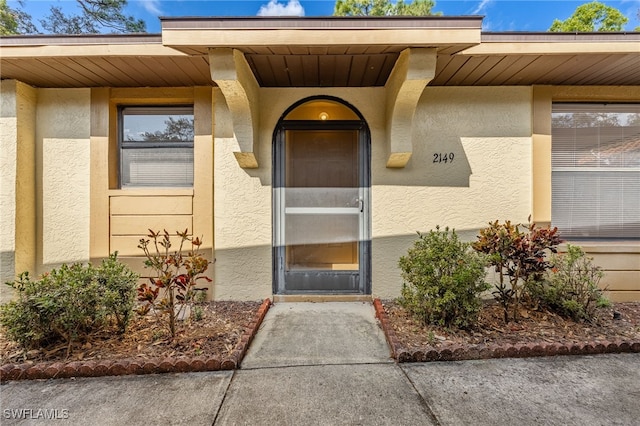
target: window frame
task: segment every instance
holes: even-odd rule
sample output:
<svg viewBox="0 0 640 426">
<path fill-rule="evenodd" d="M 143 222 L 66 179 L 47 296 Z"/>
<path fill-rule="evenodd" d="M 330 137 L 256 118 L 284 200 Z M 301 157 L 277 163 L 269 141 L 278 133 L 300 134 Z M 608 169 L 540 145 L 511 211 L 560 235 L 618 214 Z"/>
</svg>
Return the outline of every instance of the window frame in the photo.
<svg viewBox="0 0 640 426">
<path fill-rule="evenodd" d="M 167 141 L 161 142 L 127 141 L 124 138 L 124 118 L 128 110 L 140 112 L 140 114 L 129 114 L 132 115 L 144 115 L 143 112 L 153 115 L 154 111 L 159 113 L 156 115 L 170 115 L 174 114 L 186 115 L 190 114 L 194 122 L 195 120 L 195 111 L 194 104 L 124 104 L 116 106 L 117 110 L 117 157 L 118 161 L 117 174 L 118 189 L 163 189 L 167 188 L 174 189 L 193 189 L 194 185 L 195 173 L 192 177 L 190 185 L 173 185 L 164 183 L 157 185 L 139 185 L 123 184 L 123 150 L 132 149 L 184 148 L 192 150 L 192 155 L 195 155 L 194 149 L 195 141 L 195 123 L 193 139 L 189 141 Z M 192 168 L 195 163 L 195 157 L 192 160 Z"/>
</svg>

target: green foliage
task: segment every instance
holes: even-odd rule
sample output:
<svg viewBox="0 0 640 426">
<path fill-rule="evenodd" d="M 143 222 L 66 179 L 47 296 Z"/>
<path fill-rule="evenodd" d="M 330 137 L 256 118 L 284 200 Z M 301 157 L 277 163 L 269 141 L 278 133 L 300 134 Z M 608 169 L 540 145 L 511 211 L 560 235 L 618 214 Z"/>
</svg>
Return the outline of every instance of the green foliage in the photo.
<svg viewBox="0 0 640 426">
<path fill-rule="evenodd" d="M 76 0 L 82 13 L 76 15 L 70 14 L 65 14 L 60 7 L 52 6 L 50 9 L 50 14 L 45 19 L 40 21 L 41 24 L 46 31 L 53 34 L 95 34 L 103 32 L 128 33 L 141 32 L 145 32 L 145 25 L 144 21 L 136 19 L 132 16 L 126 16 L 123 11 L 127 4 L 127 0 Z"/>
<path fill-rule="evenodd" d="M 624 26 L 628 22 L 628 18 L 621 13 L 618 9 L 604 4 L 598 1 L 593 1 L 577 7 L 573 14 L 570 17 L 563 21 L 555 19 L 549 29 L 550 32 L 611 32 L 622 31 Z"/>
<path fill-rule="evenodd" d="M 198 305 L 197 305 L 195 306 L 194 306 L 192 311 L 193 313 L 193 317 L 195 321 L 201 321 L 204 317 L 204 311 L 202 307 Z"/>
<path fill-rule="evenodd" d="M 31 16 L 21 10 L 12 8 L 8 6 L 6 0 L 0 0 L 0 35 L 27 34 L 39 33 L 31 20 Z M 22 1 L 17 2 L 22 6 Z"/>
<path fill-rule="evenodd" d="M 138 276 L 117 261 L 116 254 L 113 254 L 98 267 L 80 264 L 64 265 L 45 274 L 38 280 L 32 280 L 27 271 L 22 273 L 15 282 L 6 283 L 18 291 L 18 299 L 0 307 L 0 323 L 6 328 L 8 336 L 19 343 L 26 349 L 61 342 L 68 344 L 68 354 L 74 341 L 87 338 L 94 331 L 115 322 L 119 333 L 124 333 L 133 304 Z"/>
<path fill-rule="evenodd" d="M 152 310 L 162 320 L 164 319 L 172 338 L 176 337 L 176 320 L 181 316 L 184 309 L 193 303 L 196 294 L 195 286 L 199 280 L 212 281 L 204 273 L 208 268 L 209 262 L 198 251 L 202 243 L 200 239 L 189 237 L 187 229 L 183 232 L 175 232 L 180 239 L 178 250 L 171 252 L 172 245 L 170 235 L 166 230 L 162 233 L 149 230 L 149 239 L 141 239 L 138 247 L 143 250 L 146 259 L 145 266 L 153 271 L 156 277 L 150 278 L 150 284 L 144 283 L 138 287 L 138 301 L 142 303 L 138 311 L 142 316 Z M 191 249 L 186 254 L 182 251 L 185 243 L 190 243 Z"/>
<path fill-rule="evenodd" d="M 140 276 L 129 269 L 130 268 L 117 260 L 117 253 L 114 253 L 106 259 L 102 260 L 100 267 L 96 268 L 95 273 L 95 278 L 102 288 L 102 303 L 104 307 L 113 317 L 120 333 L 124 334 L 132 314 L 136 296 L 137 282 Z"/>
<path fill-rule="evenodd" d="M 558 314 L 577 320 L 593 320 L 598 307 L 609 306 L 609 301 L 603 296 L 603 292 L 598 285 L 604 274 L 600 268 L 592 264 L 592 259 L 586 256 L 584 252 L 578 246 L 568 245 L 566 253 L 556 254 L 551 257 L 552 268 L 545 273 L 545 279 L 531 287 L 531 293 L 540 303 Z"/>
<path fill-rule="evenodd" d="M 508 221 L 502 224 L 495 220 L 489 227 L 481 230 L 477 240 L 472 247 L 477 251 L 487 255 L 489 263 L 493 266 L 500 277 L 493 295 L 503 307 L 505 323 L 509 321 L 509 311 L 512 307 L 512 319 L 517 321 L 521 302 L 527 288 L 530 284 L 541 280 L 544 273 L 552 265 L 545 259 L 548 252 L 557 253 L 557 246 L 561 241 L 557 234 L 557 228 L 539 228 L 533 223 L 526 225 L 519 224 L 515 225 Z M 509 286 L 505 280 L 508 276 Z"/>
<path fill-rule="evenodd" d="M 435 231 L 431 231 L 427 234 L 418 234 L 419 238 L 408 251 L 407 255 L 400 258 L 399 264 L 404 282 L 400 302 L 411 313 L 425 323 L 464 328 L 473 325 L 476 321 L 481 305 L 480 294 L 490 287 L 484 282 L 485 270 L 485 260 L 471 249 L 470 244 L 460 241 L 453 229 L 450 233 L 448 227 L 442 232 L 438 226 Z"/>
<path fill-rule="evenodd" d="M 334 12 L 334 16 L 418 16 L 441 15 L 441 11 L 435 13 L 431 10 L 436 6 L 434 0 L 414 0 L 410 3 L 406 3 L 402 0 L 395 2 L 388 0 L 337 0 L 335 5 Z"/>
<path fill-rule="evenodd" d="M 127 5 L 127 0 L 75 0 L 80 12 L 76 14 L 63 12 L 62 8 L 55 6 L 50 7 L 49 15 L 39 21 L 45 33 L 56 34 L 86 34 L 109 33 L 133 33 L 146 31 L 146 25 L 144 21 L 131 16 L 125 15 L 124 10 Z M 6 0 L 0 0 L 0 34 L 35 34 L 40 32 L 34 24 L 30 15 L 19 9 L 12 9 L 6 5 Z"/>
<path fill-rule="evenodd" d="M 18 34 L 18 24 L 16 18 L 13 13 L 13 9 L 9 8 L 5 0 L 0 0 L 0 35 Z"/>
</svg>

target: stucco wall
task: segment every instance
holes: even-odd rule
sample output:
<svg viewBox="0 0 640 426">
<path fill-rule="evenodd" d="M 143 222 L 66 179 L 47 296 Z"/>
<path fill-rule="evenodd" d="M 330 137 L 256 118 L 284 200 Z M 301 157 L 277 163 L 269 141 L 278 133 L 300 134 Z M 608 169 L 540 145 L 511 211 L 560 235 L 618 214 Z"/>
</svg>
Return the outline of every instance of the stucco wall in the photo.
<svg viewBox="0 0 640 426">
<path fill-rule="evenodd" d="M 36 140 L 37 154 L 37 181 L 41 183 L 38 187 L 38 239 L 42 244 L 38 251 L 38 265 L 43 271 L 63 263 L 89 261 L 90 213 L 90 89 L 42 89 L 38 91 Z"/>
<path fill-rule="evenodd" d="M 263 179 L 270 177 L 270 157 L 259 159 L 260 169 L 242 169 L 238 164 L 233 153 L 241 150 L 234 136 L 231 117 L 221 91 L 217 89 L 214 92 L 214 208 L 214 236 L 215 246 L 214 283 L 214 299 L 257 300 L 271 296 L 271 195 L 270 182 Z"/>
<path fill-rule="evenodd" d="M 28 85 L 12 80 L 5 80 L 0 83 L 0 239 L 0 283 L 15 279 L 16 275 L 24 271 L 33 271 L 35 266 L 35 167 L 34 134 L 36 90 Z M 0 302 L 8 300 L 12 295 L 12 291 L 6 286 L 0 285 Z"/>
<path fill-rule="evenodd" d="M 372 144 L 371 168 L 372 172 L 371 210 L 372 218 L 372 286 L 374 296 L 391 297 L 399 295 L 401 283 L 397 262 L 414 240 L 416 231 L 426 231 L 438 225 L 453 227 L 467 240 L 474 239 L 478 230 L 492 220 L 526 221 L 531 211 L 531 88 L 426 88 L 416 113 L 412 158 L 404 169 L 387 169 L 388 145 L 385 134 L 385 88 L 269 89 L 260 89 L 259 169 L 241 169 L 234 160 L 233 152 L 239 150 L 222 95 L 216 94 L 215 189 L 214 204 L 216 251 L 216 298 L 253 299 L 270 296 L 272 291 L 272 218 L 271 157 L 273 130 L 284 111 L 297 101 L 315 95 L 336 96 L 351 104 L 363 114 L 371 130 Z M 454 162 L 433 163 L 434 154 L 453 154 Z"/>
<path fill-rule="evenodd" d="M 16 202 L 17 134 L 16 87 L 16 81 L 1 81 L 0 86 L 0 221 L 0 281 L 5 282 L 15 278 L 15 224 Z M 10 299 L 12 293 L 7 286 L 2 286 L 0 290 L 0 302 Z"/>
<path fill-rule="evenodd" d="M 473 240 L 478 230 L 492 220 L 526 221 L 531 211 L 531 88 L 524 87 L 460 88 L 426 87 L 414 117 L 413 155 L 404 169 L 385 169 L 385 154 L 377 143 L 373 143 L 372 166 L 372 240 L 373 294 L 380 297 L 394 297 L 399 295 L 401 283 L 397 262 L 416 238 L 416 231 L 428 231 L 437 225 L 453 227 L 464 239 Z M 446 163 L 437 161 L 446 154 L 448 159 Z"/>
</svg>

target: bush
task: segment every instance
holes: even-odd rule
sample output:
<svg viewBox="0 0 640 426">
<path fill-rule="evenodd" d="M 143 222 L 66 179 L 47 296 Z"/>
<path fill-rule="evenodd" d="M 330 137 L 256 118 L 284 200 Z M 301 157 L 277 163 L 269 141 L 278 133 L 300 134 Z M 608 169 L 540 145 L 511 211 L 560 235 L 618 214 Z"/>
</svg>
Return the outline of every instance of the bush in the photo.
<svg viewBox="0 0 640 426">
<path fill-rule="evenodd" d="M 475 324 L 481 307 L 480 293 L 488 289 L 489 285 L 484 282 L 485 272 L 485 262 L 482 256 L 472 250 L 469 243 L 461 242 L 453 229 L 450 233 L 447 227 L 443 232 L 437 226 L 435 231 L 431 231 L 425 235 L 418 233 L 419 238 L 408 251 L 407 255 L 400 258 L 399 264 L 404 282 L 400 304 L 422 321 L 427 324 L 465 328 Z"/>
<path fill-rule="evenodd" d="M 488 256 L 489 264 L 493 266 L 499 275 L 499 280 L 493 293 L 496 299 L 503 307 L 505 323 L 509 321 L 509 311 L 512 307 L 512 319 L 517 321 L 522 299 L 527 293 L 527 287 L 542 279 L 543 274 L 552 266 L 546 259 L 546 255 L 557 251 L 556 247 L 561 241 L 557 234 L 557 228 L 539 228 L 533 222 L 526 225 L 519 224 L 513 225 L 509 220 L 502 224 L 496 221 L 481 231 L 477 241 L 472 245 L 475 250 Z M 509 287 L 505 281 L 505 276 L 508 277 Z"/>
<path fill-rule="evenodd" d="M 100 267 L 96 269 L 96 278 L 102 289 L 102 300 L 107 313 L 112 315 L 121 334 L 125 332 L 133 311 L 136 299 L 136 292 L 139 275 L 135 273 L 127 266 L 117 260 L 117 253 L 109 255 L 109 258 L 102 260 Z"/>
<path fill-rule="evenodd" d="M 531 287 L 531 293 L 534 298 L 549 309 L 563 316 L 578 320 L 590 321 L 594 319 L 598 307 L 607 306 L 611 303 L 603 296 L 603 292 L 598 285 L 604 274 L 600 268 L 592 264 L 592 259 L 586 256 L 580 247 L 568 245 L 566 253 L 553 255 L 550 260 L 554 267 L 546 273 L 543 281 Z"/>
<path fill-rule="evenodd" d="M 125 266 L 118 263 L 114 253 L 98 267 L 80 264 L 64 265 L 45 274 L 38 280 L 32 280 L 27 271 L 22 273 L 16 281 L 7 283 L 18 291 L 18 299 L 0 307 L 0 323 L 6 328 L 8 337 L 28 349 L 63 342 L 68 345 L 68 354 L 74 341 L 87 338 L 89 334 L 114 321 L 117 325 L 120 333 L 124 332 L 130 315 L 138 277 Z"/>
</svg>

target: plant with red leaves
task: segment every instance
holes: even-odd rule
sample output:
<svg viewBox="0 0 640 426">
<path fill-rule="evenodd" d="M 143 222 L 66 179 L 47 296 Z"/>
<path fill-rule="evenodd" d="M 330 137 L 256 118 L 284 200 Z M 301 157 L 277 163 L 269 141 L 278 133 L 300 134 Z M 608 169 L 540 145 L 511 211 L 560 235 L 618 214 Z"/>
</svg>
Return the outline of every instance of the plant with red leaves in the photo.
<svg viewBox="0 0 640 426">
<path fill-rule="evenodd" d="M 547 253 L 557 253 L 557 246 L 561 241 L 557 233 L 557 228 L 538 228 L 534 222 L 527 225 L 518 224 L 514 225 L 510 221 L 500 224 L 498 220 L 489 224 L 490 226 L 481 230 L 477 240 L 473 245 L 474 249 L 487 255 L 489 263 L 494 266 L 496 271 L 499 275 L 499 281 L 493 294 L 503 307 L 505 323 L 509 321 L 509 308 L 512 307 L 512 319 L 517 322 L 522 299 L 529 285 L 542 280 L 544 272 L 553 266 L 546 259 Z M 505 274 L 508 278 L 510 288 L 505 281 Z"/>
<path fill-rule="evenodd" d="M 151 311 L 167 318 L 167 326 L 172 338 L 176 337 L 176 320 L 183 315 L 184 310 L 193 303 L 197 282 L 201 280 L 212 282 L 210 278 L 204 275 L 210 263 L 199 251 L 202 241 L 197 237 L 190 237 L 186 228 L 184 232 L 175 232 L 180 241 L 177 251 L 171 251 L 172 244 L 170 235 L 165 229 L 162 233 L 149 230 L 148 239 L 141 239 L 138 247 L 143 251 L 146 258 L 145 267 L 152 269 L 156 277 L 149 278 L 149 283 L 142 283 L 138 289 L 138 300 L 141 304 L 138 310 L 139 314 L 144 315 Z M 191 249 L 185 253 L 184 248 L 185 243 L 190 243 Z"/>
</svg>

